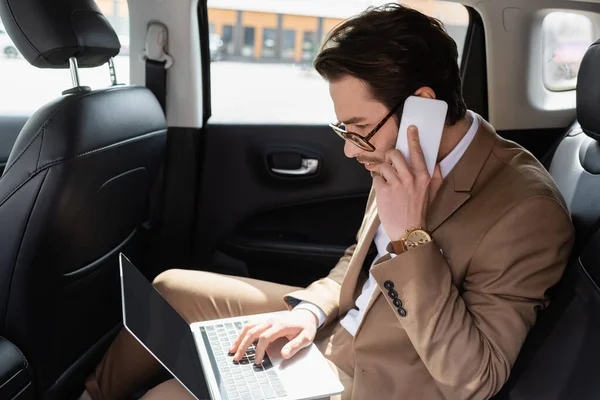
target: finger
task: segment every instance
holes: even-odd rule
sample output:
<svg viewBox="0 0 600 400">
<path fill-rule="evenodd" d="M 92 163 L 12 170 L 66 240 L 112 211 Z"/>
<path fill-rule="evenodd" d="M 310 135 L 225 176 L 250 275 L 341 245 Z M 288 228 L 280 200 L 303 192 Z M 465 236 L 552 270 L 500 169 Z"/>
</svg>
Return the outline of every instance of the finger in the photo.
<svg viewBox="0 0 600 400">
<path fill-rule="evenodd" d="M 261 333 L 270 328 L 272 326 L 269 324 L 261 324 L 249 330 L 239 346 L 233 358 L 234 361 L 240 361 L 243 357 L 247 350 L 253 343 L 258 337 Z"/>
<path fill-rule="evenodd" d="M 256 346 L 254 361 L 255 364 L 261 364 L 264 358 L 266 350 L 271 343 L 281 337 L 285 337 L 289 330 L 289 329 L 281 325 L 276 325 L 267 330 L 259 335 L 258 343 Z"/>
<path fill-rule="evenodd" d="M 398 149 L 394 149 L 386 152 L 386 161 L 390 162 L 397 173 L 397 175 L 402 183 L 409 183 L 413 178 L 413 173 L 402 153 Z"/>
<path fill-rule="evenodd" d="M 285 359 L 289 359 L 294 356 L 297 352 L 311 344 L 311 340 L 306 335 L 303 330 L 302 332 L 283 347 L 281 351 L 281 356 Z"/>
<path fill-rule="evenodd" d="M 408 141 L 409 151 L 410 155 L 411 167 L 415 175 L 426 173 L 429 175 L 427 168 L 426 162 L 424 156 L 420 143 L 419 135 L 418 130 L 415 126 L 410 126 L 408 129 Z"/>
<path fill-rule="evenodd" d="M 230 347 L 229 350 L 230 355 L 234 355 L 237 350 L 241 342 L 246 335 L 248 331 L 258 325 L 257 323 L 248 323 L 243 326 L 243 327 L 235 340 Z"/>
<path fill-rule="evenodd" d="M 434 173 L 431 179 L 429 189 L 429 200 L 430 204 L 432 203 L 436 196 L 443 182 L 443 176 L 442 176 L 440 164 L 437 164 L 435 168 Z"/>
<path fill-rule="evenodd" d="M 386 184 L 385 180 L 381 176 L 377 175 L 373 177 L 373 186 L 375 190 L 376 195 Z"/>
<path fill-rule="evenodd" d="M 380 171 L 379 171 L 381 176 L 388 184 L 393 185 L 401 183 L 401 180 L 395 168 L 388 162 L 383 162 L 380 167 Z"/>
</svg>

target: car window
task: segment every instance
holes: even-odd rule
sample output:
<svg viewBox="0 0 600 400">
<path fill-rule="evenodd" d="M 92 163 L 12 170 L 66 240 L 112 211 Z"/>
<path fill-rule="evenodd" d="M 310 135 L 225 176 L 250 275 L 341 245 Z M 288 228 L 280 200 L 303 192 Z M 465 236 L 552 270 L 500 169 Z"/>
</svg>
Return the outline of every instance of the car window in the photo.
<svg viewBox="0 0 600 400">
<path fill-rule="evenodd" d="M 13 42 L 7 34 L 2 34 L 3 28 L 0 32 L 0 114 L 4 115 L 17 114 L 30 114 L 51 100 L 61 95 L 62 91 L 72 87 L 70 70 L 42 69 L 33 67 L 21 56 Z M 119 83 L 129 83 L 129 18 L 127 0 L 95 0 L 99 7 L 113 26 L 118 35 L 121 45 L 121 52 L 114 60 L 117 76 Z M 95 68 L 80 69 L 80 76 L 81 84 L 96 89 L 109 86 L 111 83 L 108 65 Z"/>
<path fill-rule="evenodd" d="M 566 12 L 551 12 L 544 18 L 542 30 L 543 34 L 543 78 L 545 87 L 552 91 L 562 91 L 575 89 L 580 63 L 587 49 L 594 39 L 593 23 L 587 16 Z"/>
<path fill-rule="evenodd" d="M 208 15 L 211 35 L 209 43 L 211 59 L 212 123 L 246 123 L 321 124 L 329 122 L 335 117 L 326 82 L 317 74 L 312 65 L 315 56 L 327 35 L 334 27 L 345 19 L 361 12 L 370 6 L 384 4 L 388 1 L 358 0 L 288 0 L 284 1 L 234 0 L 208 0 Z M 460 59 L 463 49 L 469 21 L 468 11 L 463 5 L 442 1 L 405 0 L 400 2 L 441 20 L 449 33 L 457 43 Z"/>
</svg>

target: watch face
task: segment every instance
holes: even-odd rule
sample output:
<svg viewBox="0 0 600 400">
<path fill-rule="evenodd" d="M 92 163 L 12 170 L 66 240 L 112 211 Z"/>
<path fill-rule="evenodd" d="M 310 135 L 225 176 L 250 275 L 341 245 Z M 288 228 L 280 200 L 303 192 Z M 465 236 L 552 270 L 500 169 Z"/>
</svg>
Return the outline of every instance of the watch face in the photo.
<svg viewBox="0 0 600 400">
<path fill-rule="evenodd" d="M 406 241 L 407 248 L 408 247 L 414 247 L 425 244 L 431 241 L 431 239 L 430 235 L 426 232 L 422 230 L 416 230 L 412 232 L 411 232 Z"/>
</svg>

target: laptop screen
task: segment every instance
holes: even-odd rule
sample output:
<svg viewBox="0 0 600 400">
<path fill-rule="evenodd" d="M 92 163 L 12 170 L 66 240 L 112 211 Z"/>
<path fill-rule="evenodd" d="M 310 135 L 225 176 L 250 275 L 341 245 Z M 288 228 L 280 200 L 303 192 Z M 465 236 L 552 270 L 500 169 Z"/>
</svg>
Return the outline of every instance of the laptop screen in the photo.
<svg viewBox="0 0 600 400">
<path fill-rule="evenodd" d="M 121 280 L 124 324 L 133 334 L 181 383 L 199 399 L 210 399 L 209 393 L 193 335 L 189 325 L 169 304 L 143 275 L 125 256 L 121 255 Z"/>
</svg>

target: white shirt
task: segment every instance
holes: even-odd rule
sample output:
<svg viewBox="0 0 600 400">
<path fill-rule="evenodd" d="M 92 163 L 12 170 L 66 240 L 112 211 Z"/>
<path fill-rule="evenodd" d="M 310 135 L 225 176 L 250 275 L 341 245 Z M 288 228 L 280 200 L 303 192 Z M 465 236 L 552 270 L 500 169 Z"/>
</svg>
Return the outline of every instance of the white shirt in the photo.
<svg viewBox="0 0 600 400">
<path fill-rule="evenodd" d="M 369 277 L 363 286 L 361 294 L 357 299 L 355 303 L 356 308 L 351 309 L 340 322 L 343 327 L 353 336 L 354 336 L 363 317 L 364 312 L 377 286 L 377 283 L 370 272 Z M 480 125 L 479 115 L 469 110 L 467 113 L 469 118 L 472 122 L 470 128 L 462 139 L 446 157 L 440 161 L 440 166 L 442 177 L 445 178 L 451 171 L 461 158 L 473 140 Z M 374 240 L 378 254 L 370 268 L 372 268 L 375 261 L 387 253 L 387 246 L 391 240 L 381 224 L 376 233 Z M 317 306 L 308 302 L 302 301 L 296 307 L 310 310 L 317 316 L 319 328 L 325 322 L 326 318 L 325 313 Z"/>
</svg>

